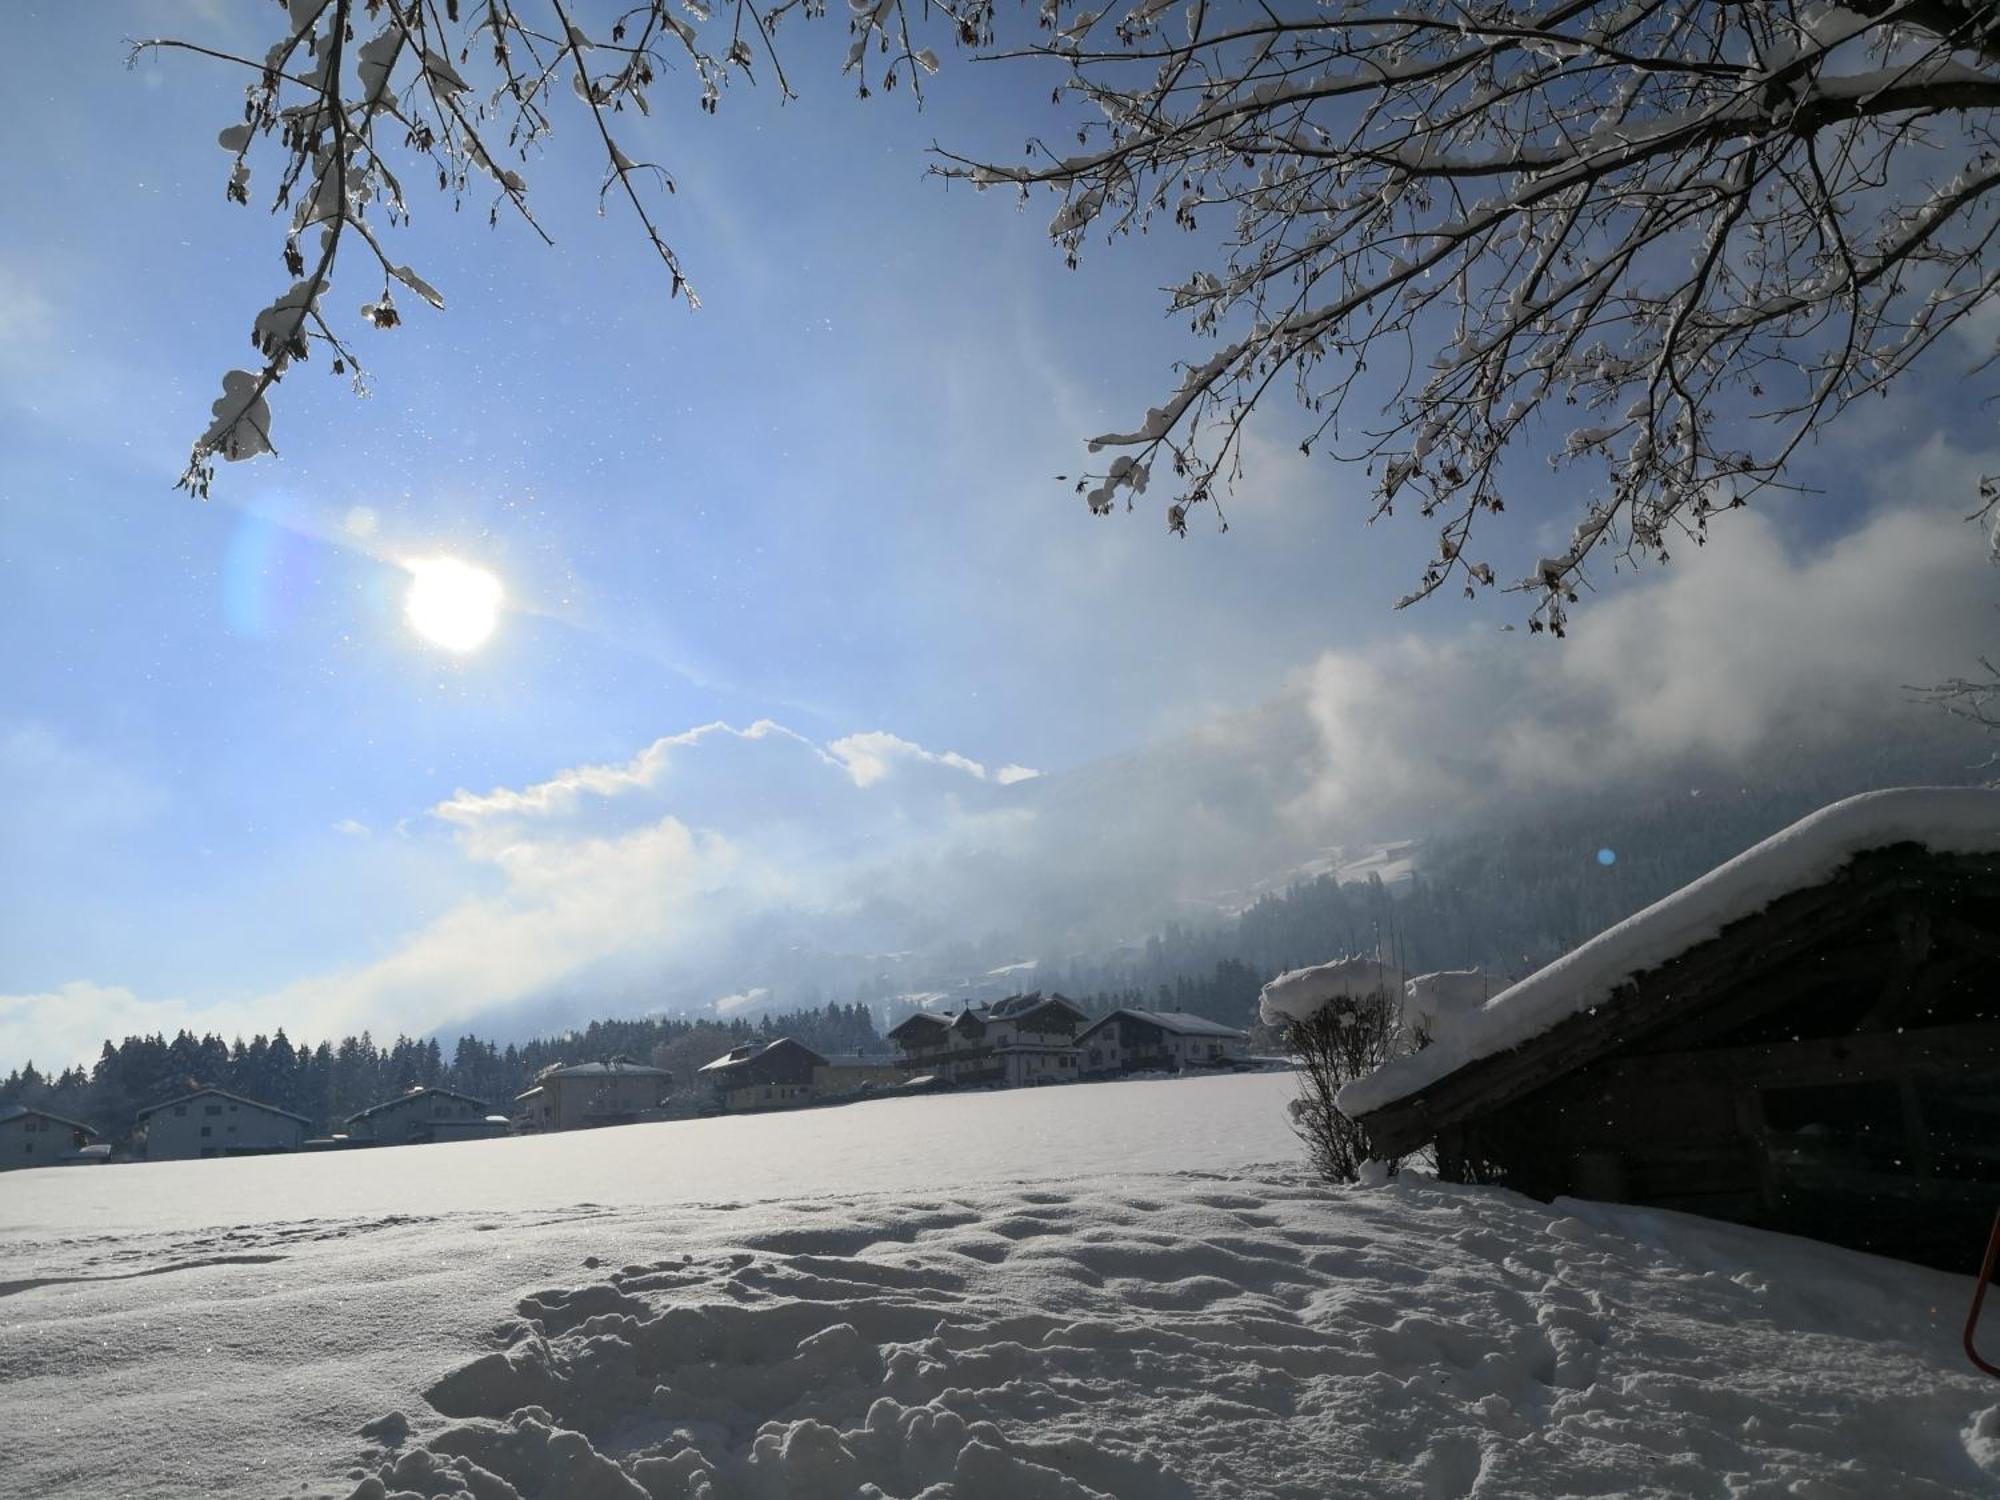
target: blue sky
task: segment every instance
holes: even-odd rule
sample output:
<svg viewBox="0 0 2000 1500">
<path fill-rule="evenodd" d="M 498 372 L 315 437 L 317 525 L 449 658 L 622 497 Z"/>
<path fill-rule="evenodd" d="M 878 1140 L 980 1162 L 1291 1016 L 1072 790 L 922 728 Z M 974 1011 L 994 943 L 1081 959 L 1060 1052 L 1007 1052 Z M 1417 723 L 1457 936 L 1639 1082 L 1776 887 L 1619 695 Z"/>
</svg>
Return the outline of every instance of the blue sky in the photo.
<svg viewBox="0 0 2000 1500">
<path fill-rule="evenodd" d="M 213 136 L 236 117 L 240 81 L 193 57 L 155 57 L 128 71 L 122 38 L 163 30 L 261 47 L 264 7 L 28 6 L 18 15 L 0 85 L 34 126 L 0 141 L 10 226 L 0 244 L 0 766 L 15 791 L 0 827 L 0 1067 L 134 1026 L 385 1030 L 459 1023 L 551 987 L 592 1011 L 591 976 L 619 970 L 625 994 L 696 1002 L 755 982 L 779 914 L 851 946 L 894 931 L 974 938 L 1015 926 L 1037 868 L 1089 870 L 1071 910 L 1069 937 L 1139 921 L 1348 834 L 1418 817 L 1439 791 L 1386 781 L 1356 789 L 1357 757 L 1426 763 L 1397 737 L 1436 734 L 1403 693 L 1471 702 L 1469 684 L 1558 681 L 1572 710 L 1615 723 L 1623 668 L 1581 663 L 1497 627 L 1521 614 L 1518 598 L 1396 615 L 1389 606 L 1420 568 L 1429 530 L 1365 526 L 1367 480 L 1291 452 L 1290 412 L 1274 410 L 1255 441 L 1229 534 L 1174 541 L 1154 509 L 1094 519 L 1055 481 L 1082 463 L 1082 438 L 1132 423 L 1198 347 L 1155 289 L 1194 266 L 1196 244 L 1164 235 L 1089 252 L 1077 272 L 1049 248 L 1046 205 L 976 194 L 924 177 L 933 138 L 1004 155 L 1044 126 L 1048 79 L 949 57 L 921 114 L 902 95 L 858 101 L 837 74 L 838 28 L 796 29 L 788 41 L 802 99 L 739 89 L 715 119 L 667 79 L 660 109 L 625 127 L 680 187 L 661 222 L 705 301 L 699 313 L 673 305 L 635 227 L 616 202 L 595 215 L 596 169 L 578 120 L 526 171 L 554 246 L 419 188 L 397 250 L 445 295 L 446 312 L 401 299 L 407 326 L 357 330 L 374 393 L 358 401 L 316 361 L 285 380 L 275 403 L 277 458 L 225 467 L 206 505 L 170 488 L 223 371 L 246 362 L 250 316 L 285 285 L 263 177 L 248 211 L 223 199 L 227 160 Z M 1904 399 L 1842 434 L 1816 461 L 1833 492 L 1748 523 L 1781 602 L 1845 558 L 1867 587 L 1923 590 L 1881 609 L 1896 650 L 1864 674 L 1871 689 L 1973 646 L 1991 582 L 1974 546 L 1943 541 L 1991 431 L 1970 402 Z M 492 642 L 452 657 L 414 636 L 404 619 L 402 557 L 454 555 L 492 570 L 511 605 Z M 527 813 L 477 801 L 575 768 L 628 768 L 663 736 L 765 720 L 789 731 L 710 735 L 663 752 L 609 791 L 569 789 Z M 1633 621 L 1725 587 L 1722 577 L 1605 581 Z M 1554 492 L 1515 507 L 1519 556 L 1534 556 L 1539 526 L 1568 532 Z M 1172 867 L 1094 924 L 1075 914 L 1133 869 Z M 330 301 L 344 316 L 380 284 L 350 260 Z M 1749 667 L 1780 661 L 1785 602 Z M 1044 772 L 1044 785 L 998 779 L 1003 766 Z M 1769 727 L 1751 725 L 1732 754 L 1759 750 Z M 961 879 L 991 856 L 1008 878 Z"/>
</svg>

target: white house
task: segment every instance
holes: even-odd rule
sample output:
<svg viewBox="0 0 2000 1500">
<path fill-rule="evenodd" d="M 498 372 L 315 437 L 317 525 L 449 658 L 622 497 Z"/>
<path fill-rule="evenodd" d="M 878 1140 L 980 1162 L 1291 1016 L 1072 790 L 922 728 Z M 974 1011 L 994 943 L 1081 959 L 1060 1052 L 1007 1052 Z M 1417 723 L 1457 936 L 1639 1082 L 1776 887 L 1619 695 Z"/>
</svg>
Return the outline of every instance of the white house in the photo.
<svg viewBox="0 0 2000 1500">
<path fill-rule="evenodd" d="M 1120 1008 L 1092 1024 L 1078 1040 L 1084 1072 L 1097 1074 L 1140 1070 L 1178 1072 L 1194 1069 L 1230 1066 L 1249 1057 L 1249 1033 L 1190 1013 Z"/>
<path fill-rule="evenodd" d="M 297 1150 L 311 1131 L 311 1122 L 301 1115 L 212 1087 L 204 1087 L 138 1112 L 136 1119 L 145 1132 L 147 1159 L 155 1161 L 272 1153 Z"/>
<path fill-rule="evenodd" d="M 88 1125 L 32 1107 L 14 1106 L 0 1111 L 0 1170 L 52 1165 L 86 1159 L 78 1155 L 95 1138 L 96 1132 Z"/>
</svg>

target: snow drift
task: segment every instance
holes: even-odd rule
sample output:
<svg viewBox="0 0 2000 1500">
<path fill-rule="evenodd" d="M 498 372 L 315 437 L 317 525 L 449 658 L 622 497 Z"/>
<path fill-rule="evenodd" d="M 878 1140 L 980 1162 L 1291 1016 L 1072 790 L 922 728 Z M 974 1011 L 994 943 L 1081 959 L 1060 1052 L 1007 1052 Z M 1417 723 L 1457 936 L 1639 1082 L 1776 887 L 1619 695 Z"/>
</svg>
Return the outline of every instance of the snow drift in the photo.
<svg viewBox="0 0 2000 1500">
<path fill-rule="evenodd" d="M 1404 1176 L 1382 1188 L 1330 1190 L 1291 1167 L 1283 1075 L 1250 1075 L 911 1099 L 834 1110 L 324 1156 L 14 1173 L 0 1189 L 0 1497 L 585 1500 L 855 1496 L 907 1500 L 1187 1500 L 1191 1497 L 1685 1496 L 1959 1497 L 2000 1486 L 2000 1388 L 1969 1370 L 1956 1345 L 1967 1279 L 1671 1213 L 1558 1202 Z"/>
</svg>

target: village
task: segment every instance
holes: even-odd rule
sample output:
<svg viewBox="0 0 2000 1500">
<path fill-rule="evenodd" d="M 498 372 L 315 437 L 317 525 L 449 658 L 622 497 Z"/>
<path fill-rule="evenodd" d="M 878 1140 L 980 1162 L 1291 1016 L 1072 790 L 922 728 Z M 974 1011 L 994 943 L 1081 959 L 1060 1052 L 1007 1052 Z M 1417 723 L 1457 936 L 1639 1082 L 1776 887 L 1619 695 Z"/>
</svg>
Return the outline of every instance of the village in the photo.
<svg viewBox="0 0 2000 1500">
<path fill-rule="evenodd" d="M 960 1089 L 1020 1088 L 1147 1074 L 1166 1075 L 1284 1065 L 1279 1059 L 1253 1060 L 1250 1032 L 1188 1013 L 1121 1008 L 1096 1019 L 1063 995 L 1036 991 L 946 1012 L 916 1011 L 887 1032 L 890 1054 L 823 1054 L 786 1035 L 734 1046 L 697 1070 L 694 1090 L 675 1093 L 672 1072 L 621 1056 L 553 1063 L 505 1108 L 453 1088 L 416 1083 L 347 1117 L 340 1131 L 318 1136 L 306 1115 L 193 1079 L 181 1092 L 138 1109 L 129 1131 L 115 1131 L 30 1105 L 0 1111 L 0 1170 L 137 1161 L 191 1160 L 427 1144 L 635 1124 L 694 1116 L 759 1112 Z"/>
<path fill-rule="evenodd" d="M 573 1131 L 674 1119 L 767 1112 L 938 1093 L 1296 1067 L 1301 1089 L 1292 1119 L 1320 1175 L 1339 1183 L 1421 1159 L 1446 1181 L 1498 1182 L 1545 1200 L 1566 1196 L 1677 1209 L 1954 1269 L 1972 1257 L 1992 1208 L 1995 1038 L 1986 972 L 1995 948 L 1997 790 L 1981 788 L 1901 788 L 1860 794 L 1819 809 L 1509 986 L 1472 969 L 1409 975 L 1379 957 L 1350 956 L 1274 976 L 1259 996 L 1260 1037 L 1281 1037 L 1286 1057 L 1254 1057 L 1252 1032 L 1186 1011 L 1120 1006 L 1100 1015 L 1052 990 L 911 1011 L 879 1037 L 887 1051 L 818 1049 L 766 1025 L 692 1070 L 692 1078 L 618 1054 L 550 1061 L 504 1106 L 457 1088 L 411 1081 L 318 1135 L 308 1116 L 200 1080 L 141 1107 L 119 1132 L 31 1105 L 0 1113 L 0 1168 L 321 1152 Z"/>
</svg>

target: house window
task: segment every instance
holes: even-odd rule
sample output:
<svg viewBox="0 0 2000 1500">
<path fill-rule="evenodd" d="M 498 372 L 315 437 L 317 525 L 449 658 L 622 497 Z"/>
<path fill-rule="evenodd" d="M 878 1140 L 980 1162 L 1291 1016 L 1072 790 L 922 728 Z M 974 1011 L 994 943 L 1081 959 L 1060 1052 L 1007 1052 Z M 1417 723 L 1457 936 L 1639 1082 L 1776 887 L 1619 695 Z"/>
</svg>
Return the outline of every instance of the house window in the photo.
<svg viewBox="0 0 2000 1500">
<path fill-rule="evenodd" d="M 200 1136 L 206 1138 L 212 1136 L 212 1127 L 204 1124 L 200 1129 Z"/>
<path fill-rule="evenodd" d="M 213 1104 L 205 1106 L 204 1112 L 208 1117 L 220 1116 L 222 1112 L 222 1106 Z"/>
<path fill-rule="evenodd" d="M 26 1141 L 23 1148 L 25 1154 L 33 1154 L 35 1147 L 35 1143 L 31 1141 Z"/>
</svg>

